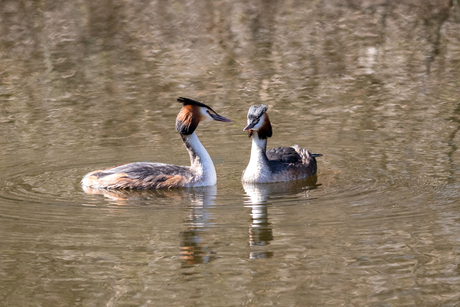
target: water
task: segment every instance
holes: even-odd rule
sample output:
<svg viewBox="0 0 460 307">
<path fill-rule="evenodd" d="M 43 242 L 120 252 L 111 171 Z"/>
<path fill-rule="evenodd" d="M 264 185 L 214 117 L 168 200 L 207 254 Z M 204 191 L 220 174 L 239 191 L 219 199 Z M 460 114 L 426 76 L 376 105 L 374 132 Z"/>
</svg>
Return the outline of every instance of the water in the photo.
<svg viewBox="0 0 460 307">
<path fill-rule="evenodd" d="M 94 1 L 53 2 L 3 1 L 0 5 L 0 148 L 0 300 L 3 306 L 453 306 L 460 300 L 460 248 L 459 164 L 460 10 L 457 1 L 365 1 L 289 2 L 197 1 L 180 2 Z M 189 157 L 173 124 L 181 105 L 174 100 L 181 95 L 205 102 L 234 123 L 204 123 L 198 127 L 197 134 L 214 161 L 219 180 L 215 187 L 131 193 L 87 194 L 79 185 L 86 172 L 123 163 L 147 161 L 188 165 Z M 282 184 L 243 186 L 239 179 L 249 160 L 250 141 L 243 130 L 249 105 L 267 103 L 274 131 L 268 147 L 298 145 L 325 155 L 318 159 L 318 176 L 312 180 Z"/>
</svg>

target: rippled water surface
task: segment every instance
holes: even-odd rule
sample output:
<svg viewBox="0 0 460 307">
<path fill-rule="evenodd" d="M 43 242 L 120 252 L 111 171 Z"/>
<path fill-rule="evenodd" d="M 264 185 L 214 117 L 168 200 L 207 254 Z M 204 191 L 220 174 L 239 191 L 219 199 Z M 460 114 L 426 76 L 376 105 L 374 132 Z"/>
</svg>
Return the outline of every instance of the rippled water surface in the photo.
<svg viewBox="0 0 460 307">
<path fill-rule="evenodd" d="M 460 204 L 459 200 L 460 46 L 460 8 L 457 1 L 391 1 L 166 1 L 14 1 L 0 2 L 0 286 L 1 306 L 454 306 L 460 301 Z M 219 181 L 215 187 L 136 192 L 84 193 L 79 180 L 89 171 L 138 160 L 188 165 L 190 159 L 173 124 L 181 105 L 175 101 L 180 95 L 207 103 L 233 123 L 201 123 L 196 132 L 215 163 Z M 248 163 L 251 143 L 243 130 L 250 105 L 267 103 L 274 131 L 268 147 L 299 145 L 325 155 L 318 159 L 318 176 L 309 180 L 282 184 L 242 185 L 239 176 Z"/>
</svg>

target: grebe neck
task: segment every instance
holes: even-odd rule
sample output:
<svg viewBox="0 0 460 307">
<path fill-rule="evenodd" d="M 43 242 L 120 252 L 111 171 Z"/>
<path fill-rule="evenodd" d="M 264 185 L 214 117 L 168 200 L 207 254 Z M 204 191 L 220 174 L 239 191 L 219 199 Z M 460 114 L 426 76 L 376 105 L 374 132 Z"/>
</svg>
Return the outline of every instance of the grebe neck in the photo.
<svg viewBox="0 0 460 307">
<path fill-rule="evenodd" d="M 263 139 L 259 138 L 257 131 L 253 131 L 252 136 L 252 144 L 250 162 L 251 164 L 251 161 L 256 162 L 254 161 L 259 161 L 268 165 L 268 159 L 266 155 L 267 142 L 267 138 Z"/>
<path fill-rule="evenodd" d="M 271 176 L 271 170 L 269 165 L 269 161 L 266 154 L 267 139 L 260 139 L 256 131 L 252 131 L 252 144 L 250 160 L 244 174 L 245 181 L 250 182 L 264 182 L 266 176 Z"/>
<path fill-rule="evenodd" d="M 194 131 L 192 134 L 187 135 L 181 134 L 181 136 L 188 152 L 189 152 L 191 163 L 190 169 L 196 173 L 196 178 L 192 181 L 194 181 L 194 186 L 207 185 L 212 185 L 216 184 L 217 177 L 215 169 L 211 158 L 206 150 L 199 140 Z"/>
</svg>

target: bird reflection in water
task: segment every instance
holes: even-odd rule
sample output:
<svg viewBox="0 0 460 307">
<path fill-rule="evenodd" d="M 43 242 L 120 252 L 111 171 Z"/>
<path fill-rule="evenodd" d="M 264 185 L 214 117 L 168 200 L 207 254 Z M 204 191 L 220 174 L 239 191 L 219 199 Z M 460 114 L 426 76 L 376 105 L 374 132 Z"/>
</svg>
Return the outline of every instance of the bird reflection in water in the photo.
<svg viewBox="0 0 460 307">
<path fill-rule="evenodd" d="M 274 196 L 291 195 L 300 193 L 304 193 L 316 187 L 317 176 L 315 175 L 302 180 L 290 182 L 260 184 L 242 183 L 248 198 L 245 202 L 251 208 L 249 234 L 249 244 L 250 248 L 249 259 L 272 258 L 275 252 L 269 251 L 267 247 L 274 238 L 272 226 L 269 221 L 268 212 L 268 207 L 270 204 L 270 197 Z"/>
<path fill-rule="evenodd" d="M 203 187 L 172 189 L 134 190 L 114 190 L 85 188 L 85 193 L 96 195 L 102 195 L 117 203 L 117 205 L 139 204 L 147 204 L 156 198 L 166 198 L 186 204 L 187 213 L 183 223 L 183 230 L 179 233 L 180 241 L 180 257 L 183 266 L 189 266 L 211 262 L 215 257 L 215 253 L 207 246 L 206 233 L 209 229 L 210 225 L 211 215 L 207 210 L 215 206 L 216 186 L 210 186 L 208 187 Z"/>
<path fill-rule="evenodd" d="M 183 262 L 183 266 L 188 266 L 207 263 L 211 261 L 215 258 L 215 253 L 208 247 L 205 238 L 205 234 L 209 229 L 210 225 L 211 215 L 207 210 L 215 206 L 214 202 L 216 193 L 216 186 L 194 188 L 189 191 L 192 195 L 187 216 L 184 222 L 184 229 L 180 234 L 181 241 L 180 246 L 180 258 Z"/>
</svg>

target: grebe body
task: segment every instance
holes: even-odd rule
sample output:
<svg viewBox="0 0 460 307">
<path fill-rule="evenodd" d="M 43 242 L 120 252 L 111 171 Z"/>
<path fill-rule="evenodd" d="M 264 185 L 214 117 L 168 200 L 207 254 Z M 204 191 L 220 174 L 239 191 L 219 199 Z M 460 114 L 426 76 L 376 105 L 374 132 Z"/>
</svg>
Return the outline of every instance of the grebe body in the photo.
<svg viewBox="0 0 460 307">
<path fill-rule="evenodd" d="M 241 180 L 246 183 L 264 183 L 288 181 L 302 179 L 316 174 L 317 168 L 316 157 L 322 156 L 322 154 L 312 154 L 307 149 L 301 148 L 297 145 L 290 147 L 280 147 L 267 150 L 267 139 L 272 136 L 272 128 L 267 112 L 267 106 L 261 105 L 260 107 L 256 106 L 252 106 L 249 110 L 248 115 L 248 125 L 243 129 L 248 132 L 250 137 L 252 137 L 252 146 L 249 164 L 243 173 Z"/>
<path fill-rule="evenodd" d="M 230 122 L 230 120 L 218 114 L 208 106 L 202 103 L 186 98 L 181 97 L 177 100 L 183 104 L 183 106 L 176 119 L 176 129 L 180 134 L 190 156 L 191 166 L 180 166 L 169 164 L 160 163 L 140 162 L 121 165 L 104 170 L 93 171 L 84 176 L 82 183 L 83 188 L 94 189 L 155 189 L 179 187 L 190 187 L 211 186 L 216 184 L 217 178 L 215 169 L 211 158 L 197 137 L 195 130 L 200 122 L 213 120 L 224 122 Z"/>
</svg>

